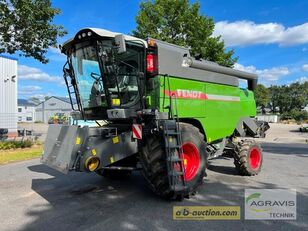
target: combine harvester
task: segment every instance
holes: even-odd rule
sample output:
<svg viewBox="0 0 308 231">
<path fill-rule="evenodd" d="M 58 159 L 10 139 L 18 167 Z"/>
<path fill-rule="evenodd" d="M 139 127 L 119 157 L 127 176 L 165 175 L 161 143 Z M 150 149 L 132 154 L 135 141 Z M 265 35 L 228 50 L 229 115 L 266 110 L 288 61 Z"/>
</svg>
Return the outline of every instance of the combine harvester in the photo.
<svg viewBox="0 0 308 231">
<path fill-rule="evenodd" d="M 182 199 L 194 193 L 203 181 L 208 159 L 225 153 L 233 156 L 236 167 L 242 175 L 255 175 L 260 172 L 263 160 L 261 147 L 255 142 L 244 137 L 261 137 L 269 127 L 267 123 L 256 121 L 256 105 L 253 92 L 257 84 L 257 75 L 220 66 L 214 63 L 195 59 L 190 54 L 189 49 L 153 39 L 145 40 L 100 29 L 87 28 L 80 31 L 62 46 L 61 50 L 68 58 L 63 70 L 69 96 L 76 99 L 78 107 L 73 109 L 72 117 L 76 120 L 106 120 L 105 124 L 94 127 L 70 125 L 50 125 L 42 158 L 42 162 L 64 173 L 70 171 L 93 172 L 108 177 L 129 175 L 133 170 L 140 170 L 153 191 L 162 197 L 170 199 Z M 239 79 L 247 80 L 248 89 L 239 89 Z"/>
</svg>

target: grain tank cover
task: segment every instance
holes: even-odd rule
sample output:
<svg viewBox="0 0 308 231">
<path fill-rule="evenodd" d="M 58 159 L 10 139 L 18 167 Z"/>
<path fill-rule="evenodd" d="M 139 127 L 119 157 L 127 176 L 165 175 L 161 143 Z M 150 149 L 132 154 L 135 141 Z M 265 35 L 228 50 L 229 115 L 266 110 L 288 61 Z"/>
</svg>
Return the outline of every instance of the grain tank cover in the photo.
<svg viewBox="0 0 308 231">
<path fill-rule="evenodd" d="M 221 66 L 216 63 L 203 60 L 197 60 L 193 57 L 192 57 L 188 48 L 179 46 L 158 40 L 153 39 L 157 43 L 158 52 L 159 74 L 188 79 L 213 83 L 234 86 L 239 86 L 239 78 L 242 79 L 248 80 L 249 89 L 254 89 L 256 85 L 257 81 L 257 75 L 250 73 L 237 70 Z"/>
</svg>

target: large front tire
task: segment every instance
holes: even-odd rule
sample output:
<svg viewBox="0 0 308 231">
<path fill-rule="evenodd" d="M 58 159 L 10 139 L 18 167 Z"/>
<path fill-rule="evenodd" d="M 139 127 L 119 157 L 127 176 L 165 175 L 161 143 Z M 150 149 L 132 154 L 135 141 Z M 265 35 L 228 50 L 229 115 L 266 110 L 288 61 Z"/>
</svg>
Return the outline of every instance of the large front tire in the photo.
<svg viewBox="0 0 308 231">
<path fill-rule="evenodd" d="M 198 186 L 202 184 L 205 173 L 207 157 L 206 154 L 206 144 L 204 140 L 204 136 L 199 132 L 198 128 L 186 123 L 180 123 L 180 129 L 182 136 L 182 143 L 185 173 L 184 177 L 186 185 L 186 188 L 181 191 L 176 192 L 170 188 L 169 183 L 167 168 L 166 155 L 163 140 L 161 136 L 148 136 L 145 140 L 141 152 L 140 157 L 143 168 L 142 169 L 142 173 L 153 192 L 162 197 L 168 199 L 174 199 L 187 197 L 191 194 L 194 193 Z"/>
</svg>

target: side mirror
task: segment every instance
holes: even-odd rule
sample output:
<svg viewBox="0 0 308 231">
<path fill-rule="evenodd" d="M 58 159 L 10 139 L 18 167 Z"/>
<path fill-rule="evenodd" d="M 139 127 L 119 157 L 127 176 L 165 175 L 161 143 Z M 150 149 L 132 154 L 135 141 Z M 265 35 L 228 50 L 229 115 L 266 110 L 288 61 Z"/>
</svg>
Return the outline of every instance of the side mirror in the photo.
<svg viewBox="0 0 308 231">
<path fill-rule="evenodd" d="M 117 45 L 119 49 L 118 48 L 118 53 L 122 53 L 126 52 L 126 48 L 125 37 L 123 34 L 119 34 L 115 36 L 115 44 Z"/>
</svg>

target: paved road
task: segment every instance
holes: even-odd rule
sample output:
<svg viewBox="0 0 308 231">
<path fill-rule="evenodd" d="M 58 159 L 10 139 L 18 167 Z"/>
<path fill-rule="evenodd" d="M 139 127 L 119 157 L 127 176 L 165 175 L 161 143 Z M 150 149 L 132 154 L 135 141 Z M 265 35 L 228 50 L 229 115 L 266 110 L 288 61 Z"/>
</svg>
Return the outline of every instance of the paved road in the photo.
<svg viewBox="0 0 308 231">
<path fill-rule="evenodd" d="M 133 175 L 131 179 L 124 181 L 109 181 L 93 174 L 74 173 L 67 175 L 63 175 L 51 169 L 40 164 L 38 160 L 34 160 L 0 166 L 0 230 L 58 230 L 148 230 L 230 230 L 308 230 L 308 145 L 302 144 L 274 144 L 268 143 L 263 145 L 265 153 L 265 159 L 262 173 L 255 177 L 246 177 L 238 176 L 233 166 L 233 161 L 227 158 L 212 160 L 205 183 L 194 198 L 180 202 L 167 202 L 155 196 L 148 190 L 142 177 L 137 173 Z M 256 221 L 244 220 L 243 207 L 244 188 L 297 188 L 297 198 L 298 204 L 296 221 Z M 242 219 L 238 221 L 172 221 L 172 209 L 173 205 L 242 205 Z"/>
</svg>

